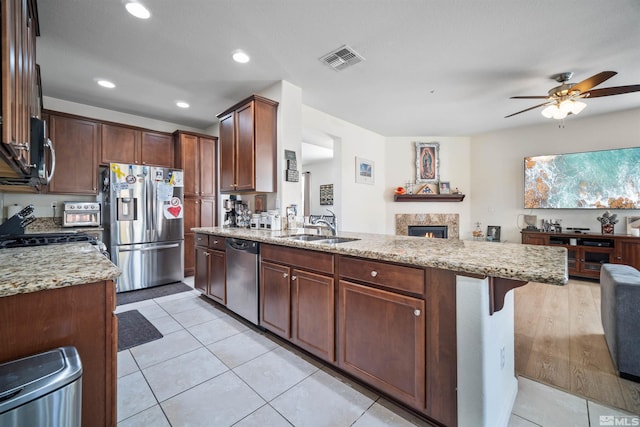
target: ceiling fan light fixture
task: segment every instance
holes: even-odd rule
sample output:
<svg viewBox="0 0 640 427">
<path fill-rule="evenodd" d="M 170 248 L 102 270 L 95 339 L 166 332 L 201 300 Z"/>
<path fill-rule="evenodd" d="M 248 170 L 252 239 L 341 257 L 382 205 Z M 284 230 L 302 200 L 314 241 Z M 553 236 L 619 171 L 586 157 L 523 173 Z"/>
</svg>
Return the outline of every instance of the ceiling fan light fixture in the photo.
<svg viewBox="0 0 640 427">
<path fill-rule="evenodd" d="M 554 104 L 548 106 L 540 112 L 546 118 L 553 118 L 555 113 L 556 110 L 557 112 L 557 106 Z"/>
<path fill-rule="evenodd" d="M 580 113 L 587 105 L 586 103 L 578 101 L 573 101 L 572 110 L 571 109 L 572 114 L 576 115 Z"/>
</svg>

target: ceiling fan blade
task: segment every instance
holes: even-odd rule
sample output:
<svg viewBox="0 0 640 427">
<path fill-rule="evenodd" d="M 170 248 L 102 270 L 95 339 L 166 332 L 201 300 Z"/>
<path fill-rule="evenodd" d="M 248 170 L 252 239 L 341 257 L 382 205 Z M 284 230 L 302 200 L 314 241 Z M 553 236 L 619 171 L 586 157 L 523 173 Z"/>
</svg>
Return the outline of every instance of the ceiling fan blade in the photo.
<svg viewBox="0 0 640 427">
<path fill-rule="evenodd" d="M 521 113 L 525 112 L 544 106 L 552 104 L 556 101 L 554 100 L 551 101 L 547 102 L 534 106 L 518 112 L 517 112 L 504 117 L 507 118 L 508 118 Z"/>
<path fill-rule="evenodd" d="M 588 91 L 594 87 L 602 83 L 618 73 L 614 71 L 603 71 L 584 80 L 574 85 L 571 89 L 572 92 L 577 90 L 583 93 Z"/>
<path fill-rule="evenodd" d="M 607 96 L 616 95 L 640 91 L 640 85 L 627 85 L 629 86 L 608 87 L 610 88 L 595 89 L 587 92 L 588 98 L 600 97 Z"/>
<path fill-rule="evenodd" d="M 510 97 L 510 99 L 546 99 L 550 97 L 548 96 L 512 96 L 514 97 Z"/>
</svg>

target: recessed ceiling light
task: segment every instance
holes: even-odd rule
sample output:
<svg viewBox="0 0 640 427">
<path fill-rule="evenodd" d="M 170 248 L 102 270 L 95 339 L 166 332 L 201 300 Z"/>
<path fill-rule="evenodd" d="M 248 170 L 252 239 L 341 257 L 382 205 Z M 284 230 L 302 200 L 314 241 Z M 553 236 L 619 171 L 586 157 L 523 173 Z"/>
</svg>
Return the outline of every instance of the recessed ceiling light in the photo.
<svg viewBox="0 0 640 427">
<path fill-rule="evenodd" d="M 239 63 L 246 63 L 250 61 L 250 58 L 248 54 L 241 50 L 237 50 L 232 53 L 233 60 Z"/>
<path fill-rule="evenodd" d="M 181 101 L 177 101 L 176 104 L 179 108 L 185 108 L 185 109 L 190 107 L 190 106 L 187 102 Z"/>
<path fill-rule="evenodd" d="M 106 80 L 101 79 L 96 82 L 101 86 L 107 88 L 115 88 L 116 86 L 113 82 Z"/>
<path fill-rule="evenodd" d="M 150 11 L 141 4 L 140 3 L 131 1 L 126 4 L 125 6 L 128 12 L 132 15 L 138 18 L 143 19 L 148 19 L 150 16 Z"/>
</svg>

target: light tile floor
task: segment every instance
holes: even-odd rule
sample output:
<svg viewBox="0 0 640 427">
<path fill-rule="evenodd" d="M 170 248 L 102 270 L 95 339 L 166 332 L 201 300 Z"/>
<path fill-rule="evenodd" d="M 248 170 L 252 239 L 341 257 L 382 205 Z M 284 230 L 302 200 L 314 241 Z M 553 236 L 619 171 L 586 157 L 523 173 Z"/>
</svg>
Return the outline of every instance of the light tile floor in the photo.
<svg viewBox="0 0 640 427">
<path fill-rule="evenodd" d="M 119 427 L 203 426 L 212 427 L 235 426 L 239 427 L 320 426 L 333 427 L 424 426 L 428 424 L 374 393 L 348 380 L 329 368 L 235 319 L 199 297 L 199 291 L 187 292 L 117 307 L 119 312 L 136 309 L 148 318 L 165 337 L 118 353 L 118 395 L 117 410 Z M 518 394 L 509 423 L 509 427 L 554 426 L 598 427 L 608 425 L 640 425 L 638 417 L 615 410 L 530 380 L 520 377 Z M 184 281 L 192 286 L 192 277 Z"/>
</svg>

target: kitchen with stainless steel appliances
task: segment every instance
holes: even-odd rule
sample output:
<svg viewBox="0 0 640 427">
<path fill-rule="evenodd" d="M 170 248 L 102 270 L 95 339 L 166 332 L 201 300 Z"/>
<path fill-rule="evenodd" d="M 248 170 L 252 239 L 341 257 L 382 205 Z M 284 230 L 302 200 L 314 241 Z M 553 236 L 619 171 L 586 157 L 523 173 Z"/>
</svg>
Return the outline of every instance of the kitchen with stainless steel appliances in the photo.
<svg viewBox="0 0 640 427">
<path fill-rule="evenodd" d="M 183 171 L 179 169 L 116 163 L 111 163 L 108 169 L 102 170 L 102 190 L 97 198 L 102 207 L 102 221 L 112 262 L 122 270 L 122 274 L 117 280 L 117 292 L 123 292 L 181 281 L 184 279 L 183 182 Z"/>
</svg>

